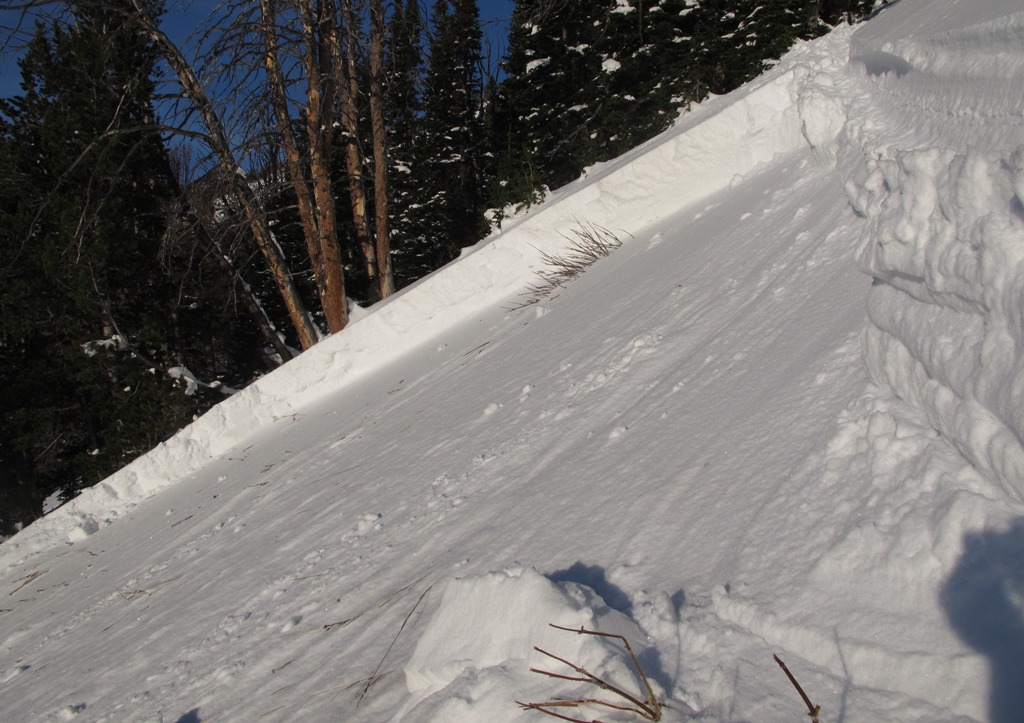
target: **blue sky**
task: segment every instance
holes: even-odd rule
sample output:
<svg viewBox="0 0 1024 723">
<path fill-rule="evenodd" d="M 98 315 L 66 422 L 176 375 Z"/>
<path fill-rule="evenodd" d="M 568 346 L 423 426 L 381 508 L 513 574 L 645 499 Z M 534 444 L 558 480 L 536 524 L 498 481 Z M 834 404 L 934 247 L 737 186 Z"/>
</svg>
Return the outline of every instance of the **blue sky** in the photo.
<svg viewBox="0 0 1024 723">
<path fill-rule="evenodd" d="M 190 36 L 205 19 L 211 8 L 216 6 L 218 0 L 178 0 L 174 2 L 168 2 L 168 11 L 164 19 L 164 27 L 174 40 L 180 43 Z M 507 23 L 514 6 L 514 0 L 478 0 L 483 30 L 489 42 L 485 42 L 485 52 L 491 51 L 492 63 L 496 64 L 504 50 Z M 10 52 L 4 52 L 0 59 L 0 97 L 9 97 L 18 93 L 20 78 L 15 55 Z M 0 11 L 0 28 L 7 26 L 17 20 L 17 15 L 10 11 Z"/>
</svg>

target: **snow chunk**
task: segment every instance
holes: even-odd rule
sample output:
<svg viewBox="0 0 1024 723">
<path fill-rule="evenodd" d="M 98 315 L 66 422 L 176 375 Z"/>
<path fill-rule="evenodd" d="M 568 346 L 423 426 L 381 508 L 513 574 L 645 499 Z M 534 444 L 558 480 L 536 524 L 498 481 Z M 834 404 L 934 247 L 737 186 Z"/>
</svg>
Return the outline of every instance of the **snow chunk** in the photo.
<svg viewBox="0 0 1024 723">
<path fill-rule="evenodd" d="M 532 60 L 527 63 L 526 68 L 526 73 L 528 74 L 539 68 L 550 64 L 551 60 L 550 58 L 544 58 L 542 59 Z"/>
<path fill-rule="evenodd" d="M 91 358 L 99 354 L 101 350 L 112 351 L 122 351 L 128 348 L 127 342 L 118 334 L 114 334 L 110 338 L 91 341 L 82 344 L 83 351 L 87 356 Z"/>
<path fill-rule="evenodd" d="M 350 324 L 366 317 L 370 313 L 368 310 L 361 306 L 354 300 L 346 296 L 348 318 Z"/>
<path fill-rule="evenodd" d="M 832 145 L 842 131 L 847 119 L 846 109 L 831 77 L 824 73 L 818 73 L 812 78 L 798 98 L 798 106 L 803 134 L 810 146 L 818 152 Z"/>
<path fill-rule="evenodd" d="M 170 377 L 177 380 L 184 380 L 186 384 L 186 388 L 185 392 L 186 396 L 192 396 L 198 390 L 200 383 L 191 371 L 187 367 L 181 366 L 177 366 L 168 369 L 167 372 Z"/>
<path fill-rule="evenodd" d="M 553 694 L 594 696 L 595 688 L 551 679 L 529 672 L 529 667 L 554 668 L 560 664 L 533 650 L 539 646 L 627 689 L 638 689 L 624 653 L 614 640 L 556 630 L 549 623 L 575 629 L 598 630 L 625 636 L 638 654 L 646 647 L 646 639 L 635 622 L 613 609 L 590 587 L 570 582 L 556 584 L 532 568 L 513 566 L 502 571 L 450 581 L 438 609 L 421 637 L 405 669 L 406 687 L 412 695 L 410 720 L 532 720 L 534 716 L 525 711 L 515 718 L 510 701 L 550 699 Z"/>
<path fill-rule="evenodd" d="M 616 71 L 621 68 L 621 63 L 613 58 L 607 58 L 602 63 L 602 69 L 607 73 L 611 73 Z"/>
</svg>

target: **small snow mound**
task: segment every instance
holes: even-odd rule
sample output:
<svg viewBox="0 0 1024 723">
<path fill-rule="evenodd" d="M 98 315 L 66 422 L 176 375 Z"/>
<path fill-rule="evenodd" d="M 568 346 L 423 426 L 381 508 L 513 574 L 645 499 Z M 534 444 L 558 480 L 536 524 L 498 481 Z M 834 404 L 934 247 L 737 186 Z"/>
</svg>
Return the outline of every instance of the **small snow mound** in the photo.
<svg viewBox="0 0 1024 723">
<path fill-rule="evenodd" d="M 830 75 L 823 73 L 816 73 L 800 94 L 797 102 L 802 132 L 809 145 L 816 151 L 820 151 L 833 144 L 842 131 L 847 120 L 847 113 L 840 92 L 835 86 Z"/>
<path fill-rule="evenodd" d="M 75 705 L 68 705 L 63 707 L 54 713 L 50 718 L 50 720 L 63 722 L 73 720 L 86 708 L 86 704 L 79 704 Z"/>
<path fill-rule="evenodd" d="M 607 73 L 612 73 L 618 71 L 621 67 L 621 63 L 617 60 L 613 58 L 606 58 L 602 63 L 602 69 Z"/>
<path fill-rule="evenodd" d="M 370 312 L 369 310 L 361 306 L 353 299 L 346 297 L 347 310 L 349 323 L 353 323 L 368 316 Z"/>
<path fill-rule="evenodd" d="M 448 585 L 438 608 L 405 667 L 406 685 L 411 695 L 404 720 L 478 721 L 483 720 L 533 720 L 537 714 L 519 709 L 515 701 L 538 702 L 558 697 L 593 696 L 601 692 L 593 687 L 530 673 L 531 666 L 570 675 L 572 670 L 534 650 L 534 645 L 583 667 L 593 673 L 628 690 L 639 691 L 625 653 L 615 639 L 578 634 L 553 628 L 548 623 L 568 628 L 594 630 L 626 636 L 638 656 L 646 645 L 646 637 L 634 621 L 609 607 L 592 588 L 571 582 L 555 583 L 532 568 L 513 566 L 503 571 L 453 580 Z"/>
</svg>

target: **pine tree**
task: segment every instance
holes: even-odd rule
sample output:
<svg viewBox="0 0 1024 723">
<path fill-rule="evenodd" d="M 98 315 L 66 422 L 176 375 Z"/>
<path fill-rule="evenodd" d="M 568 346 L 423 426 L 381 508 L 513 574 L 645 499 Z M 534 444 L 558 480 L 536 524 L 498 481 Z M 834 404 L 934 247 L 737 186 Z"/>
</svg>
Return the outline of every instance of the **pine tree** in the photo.
<svg viewBox="0 0 1024 723">
<path fill-rule="evenodd" d="M 485 232 L 483 180 L 485 148 L 483 130 L 483 91 L 481 67 L 481 33 L 476 0 L 436 0 L 432 17 L 434 37 L 430 47 L 430 60 L 425 84 L 424 115 L 417 150 L 418 165 L 423 179 L 421 207 L 417 213 L 417 231 L 428 247 L 433 249 L 439 265 L 456 257 L 460 249 L 475 243 Z"/>
<path fill-rule="evenodd" d="M 420 200 L 423 192 L 423 171 L 417 157 L 417 139 L 419 135 L 423 108 L 422 98 L 423 52 L 422 44 L 423 24 L 418 0 L 396 0 L 390 22 L 386 52 L 385 102 L 390 163 L 391 206 L 390 210 L 396 285 L 400 288 L 434 270 L 438 264 L 418 225 Z"/>
<path fill-rule="evenodd" d="M 509 145 L 499 151 L 520 157 L 518 176 L 527 173 L 539 181 L 538 186 L 558 187 L 576 178 L 582 168 L 598 159 L 596 129 L 605 110 L 603 88 L 610 65 L 604 65 L 599 45 L 608 15 L 607 1 L 578 0 L 554 3 L 547 0 L 524 0 L 517 3 L 511 21 L 508 56 L 504 67 L 508 76 L 502 92 L 508 108 Z M 517 188 L 522 182 L 514 176 L 504 180 Z"/>
<path fill-rule="evenodd" d="M 607 9 L 607 18 L 602 24 L 604 32 L 598 39 L 596 47 L 602 62 L 602 76 L 593 83 L 602 93 L 602 111 L 596 132 L 599 161 L 616 157 L 667 128 L 683 109 L 700 96 L 695 80 L 694 47 L 690 37 L 687 16 L 692 4 L 686 0 L 613 0 Z"/>
<path fill-rule="evenodd" d="M 66 496 L 103 478 L 202 410 L 202 394 L 186 397 L 167 373 L 184 361 L 177 347 L 189 317 L 164 266 L 165 206 L 174 196 L 169 162 L 159 134 L 153 131 L 152 82 L 153 53 L 112 0 L 82 0 L 74 5 L 71 25 L 39 26 L 21 62 L 23 94 L 3 105 L 0 206 L 0 384 L 5 390 L 0 403 L 0 532 L 39 516 L 43 499 L 58 489 Z"/>
<path fill-rule="evenodd" d="M 666 128 L 682 108 L 696 97 L 696 84 L 692 79 L 692 47 L 686 44 L 685 16 L 688 8 L 687 0 L 570 0 L 554 3 L 547 0 L 522 0 L 516 4 L 510 29 L 509 53 L 504 66 L 508 76 L 498 95 L 501 110 L 498 143 L 498 196 L 506 194 L 512 202 L 530 201 L 530 193 L 523 190 L 527 179 L 534 179 L 533 189 L 543 186 L 557 187 L 575 179 L 587 165 L 612 158 Z"/>
<path fill-rule="evenodd" d="M 852 22 L 865 17 L 871 13 L 876 4 L 876 0 L 817 0 L 817 15 L 821 22 L 827 25 L 832 26 L 845 21 Z"/>
<path fill-rule="evenodd" d="M 771 59 L 778 58 L 797 39 L 817 35 L 816 0 L 517 0 L 510 28 L 509 52 L 505 62 L 507 77 L 496 96 L 495 131 L 496 177 L 491 190 L 495 205 L 530 202 L 539 187 L 555 188 L 575 179 L 589 164 L 613 158 L 664 130 L 689 104 L 711 93 L 724 94 L 761 73 Z"/>
<path fill-rule="evenodd" d="M 692 34 L 692 21 L 688 18 L 694 6 L 693 0 L 660 0 L 656 2 L 645 2 L 641 8 L 645 13 L 641 42 L 635 54 L 636 64 L 635 73 L 645 80 L 643 96 L 659 119 L 662 128 L 666 127 L 693 102 L 701 99 L 696 70 L 696 54 Z"/>
</svg>

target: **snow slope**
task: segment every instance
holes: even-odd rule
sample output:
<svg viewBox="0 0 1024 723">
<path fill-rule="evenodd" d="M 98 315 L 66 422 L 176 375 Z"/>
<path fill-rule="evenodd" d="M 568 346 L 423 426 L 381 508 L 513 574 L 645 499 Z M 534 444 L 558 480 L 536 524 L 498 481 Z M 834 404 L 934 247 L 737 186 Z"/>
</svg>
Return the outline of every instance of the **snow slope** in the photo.
<svg viewBox="0 0 1024 723">
<path fill-rule="evenodd" d="M 222 405 L 156 450 L 0 546 L 0 716 L 5 720 L 279 720 L 542 721 L 515 704 L 598 691 L 528 672 L 532 665 L 569 672 L 532 650 L 537 645 L 638 692 L 628 661 L 614 640 L 553 630 L 548 623 L 619 633 L 630 639 L 670 720 L 778 721 L 804 716 L 804 705 L 770 656 L 778 652 L 829 720 L 1017 720 L 1024 698 L 1024 507 L 1022 503 L 1024 212 L 1024 13 L 1013 0 L 901 0 L 867 23 L 797 47 L 764 78 L 694 110 L 669 132 L 589 174 L 469 253 Z M 578 220 L 615 230 L 625 244 L 551 299 L 512 311 L 545 253 L 563 250 Z M 629 720 L 591 706 L 580 717 Z"/>
</svg>

